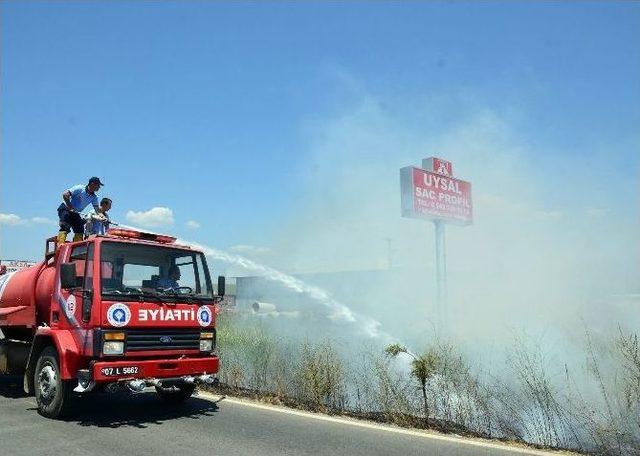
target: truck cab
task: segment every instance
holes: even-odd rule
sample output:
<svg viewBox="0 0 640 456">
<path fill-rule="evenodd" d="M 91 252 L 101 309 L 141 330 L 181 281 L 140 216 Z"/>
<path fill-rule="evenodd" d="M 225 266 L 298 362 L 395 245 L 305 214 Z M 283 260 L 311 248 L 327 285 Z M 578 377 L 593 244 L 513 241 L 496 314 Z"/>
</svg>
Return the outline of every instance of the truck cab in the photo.
<svg viewBox="0 0 640 456">
<path fill-rule="evenodd" d="M 219 277 L 217 291 L 213 288 L 205 255 L 189 246 L 177 245 L 174 237 L 116 228 L 101 236 L 92 236 L 82 242 L 48 245 L 43 262 L 4 280 L 0 303 L 0 327 L 9 339 L 4 345 L 5 360 L 13 359 L 13 367 L 5 365 L 7 370 L 24 371 L 25 389 L 35 394 L 39 412 L 47 417 L 57 417 L 64 412 L 71 392 L 85 394 L 95 389 L 142 391 L 146 387 L 154 387 L 161 398 L 171 402 L 179 402 L 190 397 L 197 383 L 215 384 L 220 361 L 216 354 L 216 305 L 224 294 L 224 277 Z M 19 349 L 28 354 L 21 357 L 15 355 Z"/>
</svg>

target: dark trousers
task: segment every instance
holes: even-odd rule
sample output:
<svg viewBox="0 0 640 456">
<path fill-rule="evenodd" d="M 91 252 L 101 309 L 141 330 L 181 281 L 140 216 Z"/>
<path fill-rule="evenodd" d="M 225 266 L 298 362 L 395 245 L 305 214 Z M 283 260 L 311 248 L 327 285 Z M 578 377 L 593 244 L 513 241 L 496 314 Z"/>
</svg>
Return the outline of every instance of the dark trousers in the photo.
<svg viewBox="0 0 640 456">
<path fill-rule="evenodd" d="M 84 234 L 84 225 L 85 223 L 79 213 L 69 211 L 65 204 L 61 204 L 57 210 L 59 218 L 60 230 L 68 233 L 72 229 L 74 233 L 79 234 Z"/>
</svg>

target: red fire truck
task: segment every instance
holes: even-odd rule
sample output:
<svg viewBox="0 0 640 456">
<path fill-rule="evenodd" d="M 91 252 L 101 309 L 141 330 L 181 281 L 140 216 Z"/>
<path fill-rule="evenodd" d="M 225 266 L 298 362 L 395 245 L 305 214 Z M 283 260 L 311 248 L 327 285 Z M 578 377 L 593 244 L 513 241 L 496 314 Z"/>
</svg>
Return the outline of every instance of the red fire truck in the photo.
<svg viewBox="0 0 640 456">
<path fill-rule="evenodd" d="M 147 387 L 154 387 L 161 398 L 174 404 L 190 397 L 198 383 L 216 384 L 219 360 L 215 353 L 216 335 L 216 303 L 224 297 L 225 279 L 218 276 L 217 294 L 213 290 L 205 254 L 188 246 L 176 244 L 173 237 L 113 227 L 105 236 L 92 236 L 83 241 L 56 245 L 55 238 L 47 239 L 44 260 L 36 265 L 16 272 L 0 275 L 0 328 L 4 337 L 0 339 L 0 374 L 24 375 L 24 391 L 35 395 L 39 413 L 54 419 L 64 413 L 73 392 L 83 395 L 97 389 L 142 391 Z"/>
</svg>

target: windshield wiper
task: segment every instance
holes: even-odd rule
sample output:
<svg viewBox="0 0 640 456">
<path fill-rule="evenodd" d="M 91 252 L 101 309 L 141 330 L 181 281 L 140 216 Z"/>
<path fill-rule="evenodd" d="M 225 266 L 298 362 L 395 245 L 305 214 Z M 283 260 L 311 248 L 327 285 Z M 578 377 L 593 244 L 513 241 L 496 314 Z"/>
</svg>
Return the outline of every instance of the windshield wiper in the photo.
<svg viewBox="0 0 640 456">
<path fill-rule="evenodd" d="M 167 294 L 174 297 L 177 300 L 183 300 L 190 303 L 195 303 L 198 301 L 194 301 L 195 297 L 190 294 L 184 294 L 176 292 L 174 289 L 169 288 L 161 290 L 163 294 Z"/>
<path fill-rule="evenodd" d="M 138 293 L 141 297 L 148 298 L 150 297 L 155 299 L 160 302 L 164 301 L 163 300 L 162 297 L 157 294 L 145 292 L 141 293 Z"/>
<path fill-rule="evenodd" d="M 119 290 L 112 290 L 110 291 L 103 291 L 102 295 L 114 296 L 120 299 L 135 298 L 140 301 L 144 298 L 152 298 L 162 303 L 163 299 L 157 294 L 148 293 L 137 291 L 119 292 Z"/>
</svg>

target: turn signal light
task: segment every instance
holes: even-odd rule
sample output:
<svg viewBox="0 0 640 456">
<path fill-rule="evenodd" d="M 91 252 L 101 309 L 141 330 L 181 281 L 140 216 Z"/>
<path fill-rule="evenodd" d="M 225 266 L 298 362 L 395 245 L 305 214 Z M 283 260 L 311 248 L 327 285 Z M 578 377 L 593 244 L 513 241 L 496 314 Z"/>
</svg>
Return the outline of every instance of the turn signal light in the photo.
<svg viewBox="0 0 640 456">
<path fill-rule="evenodd" d="M 117 341 L 121 341 L 125 340 L 125 333 L 123 332 L 107 332 L 109 333 L 104 333 L 104 340 L 110 340 L 112 341 L 116 340 Z"/>
</svg>

